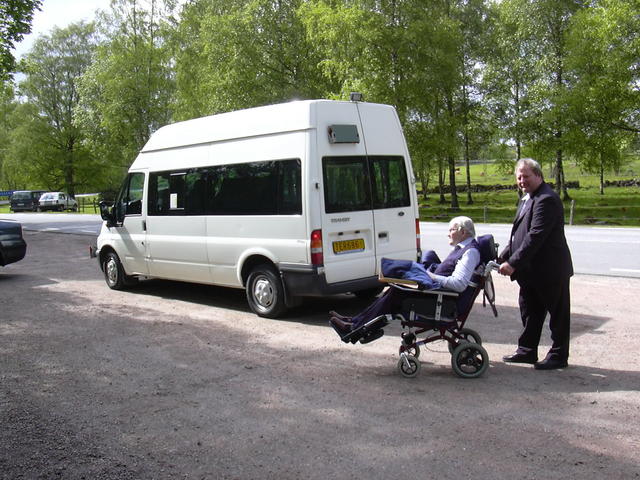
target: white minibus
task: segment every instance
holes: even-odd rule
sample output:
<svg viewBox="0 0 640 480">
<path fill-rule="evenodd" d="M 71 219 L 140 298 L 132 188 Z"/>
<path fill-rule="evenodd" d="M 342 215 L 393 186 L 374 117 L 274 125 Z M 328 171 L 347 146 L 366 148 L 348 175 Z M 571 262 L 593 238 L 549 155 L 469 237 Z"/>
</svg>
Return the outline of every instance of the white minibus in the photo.
<svg viewBox="0 0 640 480">
<path fill-rule="evenodd" d="M 392 106 L 355 101 L 310 100 L 267 106 L 210 116 L 172 124 L 156 130 L 133 163 L 113 205 L 100 204 L 104 222 L 98 238 L 97 253 L 108 287 L 119 290 L 148 277 L 244 288 L 252 311 L 261 316 L 275 318 L 304 297 L 352 292 L 359 296 L 374 296 L 383 289 L 377 279 L 381 257 L 414 260 L 419 256 L 419 221 L 415 181 L 407 148 L 397 113 Z"/>
</svg>

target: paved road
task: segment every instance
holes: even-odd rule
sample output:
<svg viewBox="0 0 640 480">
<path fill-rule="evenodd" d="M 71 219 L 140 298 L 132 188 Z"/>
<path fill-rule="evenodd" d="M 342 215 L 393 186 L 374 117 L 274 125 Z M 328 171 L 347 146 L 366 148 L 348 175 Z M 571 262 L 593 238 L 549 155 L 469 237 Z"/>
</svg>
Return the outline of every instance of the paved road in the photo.
<svg viewBox="0 0 640 480">
<path fill-rule="evenodd" d="M 566 232 L 573 258 L 575 271 L 579 274 L 588 274 L 640 278 L 640 228 L 566 226 Z M 50 232 L 58 232 L 88 235 L 98 235 L 101 223 L 99 215 L 85 214 L 27 213 L 25 214 L 6 214 L 1 217 L 16 220 L 22 223 L 25 229 Z M 447 223 L 421 222 L 421 241 L 423 249 L 433 249 L 441 255 L 447 254 L 449 248 L 447 240 Z M 509 236 L 511 225 L 501 224 L 481 224 L 476 225 L 478 235 L 489 233 L 493 234 L 498 244 L 505 245 Z"/>
<path fill-rule="evenodd" d="M 24 229 L 29 230 L 58 233 L 70 233 L 84 235 L 98 235 L 102 221 L 99 215 L 91 214 L 75 214 L 53 213 L 12 213 L 0 215 L 0 219 L 12 219 L 21 223 Z"/>
<path fill-rule="evenodd" d="M 572 254 L 575 272 L 579 274 L 589 274 L 640 278 L 640 228 L 593 227 L 585 226 L 566 226 L 566 233 L 567 239 Z M 448 225 L 444 223 L 428 222 L 421 222 L 422 249 L 432 249 L 439 253 L 448 251 L 447 234 Z M 493 234 L 496 241 L 502 246 L 506 245 L 512 225 L 500 224 L 476 224 L 477 234 L 480 235 L 489 233 Z"/>
</svg>

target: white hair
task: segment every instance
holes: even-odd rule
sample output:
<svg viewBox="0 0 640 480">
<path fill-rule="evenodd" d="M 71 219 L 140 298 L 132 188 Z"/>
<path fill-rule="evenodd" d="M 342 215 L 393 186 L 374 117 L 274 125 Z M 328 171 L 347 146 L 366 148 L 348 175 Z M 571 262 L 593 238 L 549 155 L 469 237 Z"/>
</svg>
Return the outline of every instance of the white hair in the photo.
<svg viewBox="0 0 640 480">
<path fill-rule="evenodd" d="M 450 220 L 449 225 L 450 228 L 457 227 L 458 230 L 462 230 L 467 232 L 470 237 L 475 237 L 475 227 L 473 222 L 471 218 L 464 216 L 459 216 Z"/>
</svg>

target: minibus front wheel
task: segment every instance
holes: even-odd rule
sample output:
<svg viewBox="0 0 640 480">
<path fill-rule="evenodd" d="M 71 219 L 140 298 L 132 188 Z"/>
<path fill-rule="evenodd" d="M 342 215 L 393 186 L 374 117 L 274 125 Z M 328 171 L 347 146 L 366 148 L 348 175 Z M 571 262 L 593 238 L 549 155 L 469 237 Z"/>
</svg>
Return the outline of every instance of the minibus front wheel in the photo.
<svg viewBox="0 0 640 480">
<path fill-rule="evenodd" d="M 103 265 L 103 270 L 106 282 L 110 289 L 121 290 L 131 286 L 137 282 L 137 277 L 127 276 L 116 252 L 109 252 L 106 256 Z"/>
<path fill-rule="evenodd" d="M 249 275 L 246 285 L 246 294 L 249 305 L 254 313 L 261 317 L 272 318 L 277 318 L 285 309 L 284 287 L 280 278 L 274 268 L 266 264 L 262 264 L 254 268 Z"/>
</svg>

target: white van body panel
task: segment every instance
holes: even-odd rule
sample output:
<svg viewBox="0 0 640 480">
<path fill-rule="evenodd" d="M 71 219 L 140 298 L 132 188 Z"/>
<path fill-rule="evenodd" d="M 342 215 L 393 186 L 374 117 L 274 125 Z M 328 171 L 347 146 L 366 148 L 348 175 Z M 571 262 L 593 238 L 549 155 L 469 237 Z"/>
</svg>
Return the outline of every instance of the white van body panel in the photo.
<svg viewBox="0 0 640 480">
<path fill-rule="evenodd" d="M 411 163 L 398 118 L 393 107 L 375 104 L 321 100 L 310 100 L 256 108 L 195 119 L 166 126 L 154 133 L 131 166 L 130 172 L 142 172 L 145 176 L 141 215 L 125 215 L 122 224 L 103 228 L 98 240 L 99 251 L 111 249 L 118 254 L 127 275 L 139 275 L 243 288 L 252 267 L 261 262 L 271 264 L 279 271 L 287 290 L 292 295 L 339 293 L 375 286 L 381 257 L 416 260 L 416 222 L 418 211 Z M 191 171 L 203 176 L 209 168 L 286 160 L 299 162 L 301 212 L 296 214 L 269 215 L 247 214 L 180 214 L 177 193 L 170 197 L 170 215 L 150 212 L 150 177 L 161 175 L 188 175 Z M 369 159 L 386 157 L 399 158 L 406 177 L 409 201 L 399 207 L 350 209 L 327 214 L 324 158 L 334 159 L 337 173 L 343 160 L 360 159 L 364 170 L 352 169 L 353 175 L 371 175 Z M 333 126 L 347 126 L 357 132 L 358 139 L 333 141 L 328 133 Z M 311 245 L 312 232 L 321 230 L 323 264 L 312 264 Z M 238 198 L 251 192 L 231 191 Z M 358 248 L 343 249 L 353 242 Z"/>
</svg>

